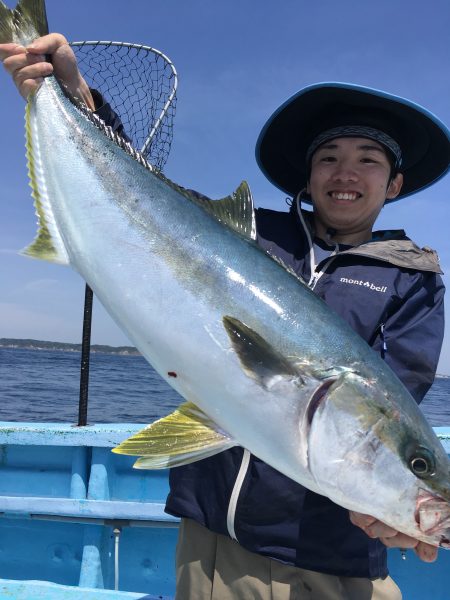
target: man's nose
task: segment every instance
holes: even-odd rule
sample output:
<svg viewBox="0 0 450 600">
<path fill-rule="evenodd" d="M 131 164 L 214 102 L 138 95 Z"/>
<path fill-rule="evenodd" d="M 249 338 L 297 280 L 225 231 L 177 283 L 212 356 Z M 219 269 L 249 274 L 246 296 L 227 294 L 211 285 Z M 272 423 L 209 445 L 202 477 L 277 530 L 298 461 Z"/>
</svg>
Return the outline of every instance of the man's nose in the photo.
<svg viewBox="0 0 450 600">
<path fill-rule="evenodd" d="M 348 161 L 340 161 L 336 166 L 332 174 L 333 181 L 343 181 L 341 182 L 351 181 L 353 182 L 358 180 L 359 178 L 358 172 L 354 164 Z"/>
</svg>

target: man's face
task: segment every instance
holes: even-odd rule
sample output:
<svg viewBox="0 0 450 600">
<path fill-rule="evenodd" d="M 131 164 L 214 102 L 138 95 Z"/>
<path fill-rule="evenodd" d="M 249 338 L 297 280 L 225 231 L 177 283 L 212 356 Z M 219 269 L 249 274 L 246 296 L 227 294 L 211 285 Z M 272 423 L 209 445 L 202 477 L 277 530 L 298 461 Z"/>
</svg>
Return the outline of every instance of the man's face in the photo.
<svg viewBox="0 0 450 600">
<path fill-rule="evenodd" d="M 386 199 L 395 198 L 400 191 L 403 179 L 400 173 L 390 182 L 391 166 L 383 146 L 371 139 L 344 137 L 331 140 L 318 148 L 312 157 L 310 179 L 306 188 L 312 199 L 316 223 L 320 224 L 325 230 L 329 228 L 335 229 L 339 234 L 347 234 L 370 231 Z"/>
</svg>

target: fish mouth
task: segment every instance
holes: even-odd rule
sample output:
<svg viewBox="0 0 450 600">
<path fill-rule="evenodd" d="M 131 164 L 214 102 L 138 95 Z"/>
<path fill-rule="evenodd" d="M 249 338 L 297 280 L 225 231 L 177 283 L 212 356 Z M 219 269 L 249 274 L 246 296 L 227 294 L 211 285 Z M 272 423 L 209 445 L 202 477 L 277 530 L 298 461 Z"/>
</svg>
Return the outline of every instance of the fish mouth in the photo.
<svg viewBox="0 0 450 600">
<path fill-rule="evenodd" d="M 430 493 L 421 489 L 417 502 L 415 518 L 421 532 L 423 532 L 426 536 L 434 538 L 440 547 L 450 549 L 450 505 L 448 501 L 441 497 Z"/>
<path fill-rule="evenodd" d="M 310 426 L 317 411 L 320 405 L 324 402 L 329 391 L 331 387 L 337 380 L 337 378 L 331 378 L 324 381 L 314 392 L 309 401 L 307 411 L 306 413 L 308 426 Z"/>
</svg>

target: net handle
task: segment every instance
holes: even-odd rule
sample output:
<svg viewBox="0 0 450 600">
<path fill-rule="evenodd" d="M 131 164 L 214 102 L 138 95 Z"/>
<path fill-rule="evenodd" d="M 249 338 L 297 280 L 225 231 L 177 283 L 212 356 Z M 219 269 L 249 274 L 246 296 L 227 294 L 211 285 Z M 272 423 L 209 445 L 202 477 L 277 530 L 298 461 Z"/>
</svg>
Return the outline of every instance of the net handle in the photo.
<svg viewBox="0 0 450 600">
<path fill-rule="evenodd" d="M 80 381 L 78 420 L 77 426 L 87 426 L 89 371 L 91 335 L 93 292 L 87 283 L 85 289 L 85 294 L 81 358 Z M 145 153 L 170 107 L 176 95 L 178 84 L 178 77 L 177 72 L 173 64 L 167 56 L 158 50 L 149 46 L 124 42 L 104 41 L 90 41 L 70 42 L 69 46 L 95 46 L 99 45 L 108 46 L 115 46 L 131 48 L 139 50 L 145 50 L 159 56 L 164 60 L 171 70 L 173 74 L 173 81 L 172 90 L 159 116 L 155 122 L 141 149 L 141 153 Z"/>
</svg>

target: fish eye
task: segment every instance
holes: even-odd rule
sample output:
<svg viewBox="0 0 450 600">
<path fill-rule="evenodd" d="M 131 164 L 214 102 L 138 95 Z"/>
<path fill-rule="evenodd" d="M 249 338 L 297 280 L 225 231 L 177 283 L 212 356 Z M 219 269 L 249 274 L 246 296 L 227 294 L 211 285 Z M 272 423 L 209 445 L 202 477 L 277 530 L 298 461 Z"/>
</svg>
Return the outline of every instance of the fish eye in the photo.
<svg viewBox="0 0 450 600">
<path fill-rule="evenodd" d="M 434 454 L 426 448 L 419 446 L 412 451 L 408 459 L 408 465 L 412 473 L 419 478 L 426 478 L 435 474 L 435 461 Z"/>
</svg>

